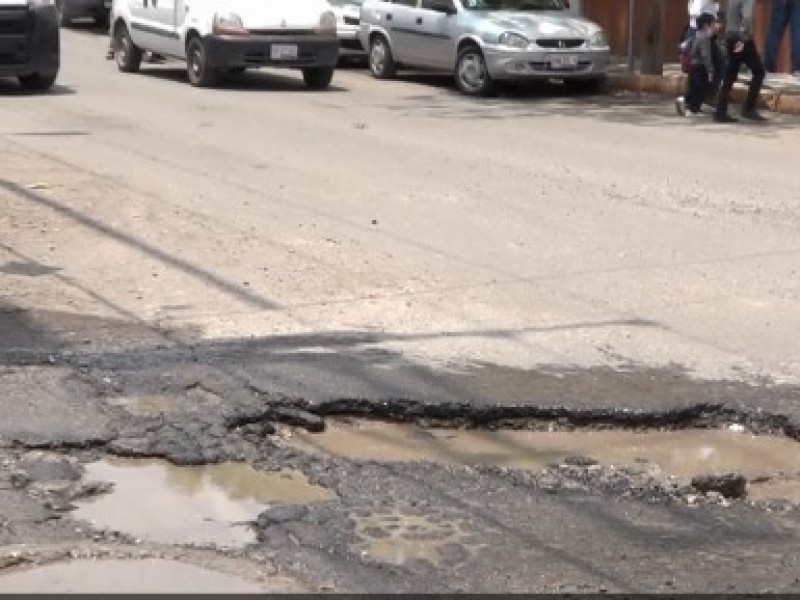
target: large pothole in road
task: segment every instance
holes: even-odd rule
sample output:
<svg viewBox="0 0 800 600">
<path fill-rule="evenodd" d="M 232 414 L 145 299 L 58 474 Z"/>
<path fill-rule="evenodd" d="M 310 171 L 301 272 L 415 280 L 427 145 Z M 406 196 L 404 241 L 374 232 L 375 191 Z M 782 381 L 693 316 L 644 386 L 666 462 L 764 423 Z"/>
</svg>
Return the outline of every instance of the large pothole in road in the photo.
<svg viewBox="0 0 800 600">
<path fill-rule="evenodd" d="M 574 457 L 589 457 L 602 465 L 629 466 L 655 465 L 663 472 L 687 483 L 698 474 L 739 472 L 749 480 L 748 495 L 755 499 L 778 498 L 800 503 L 800 483 L 780 480 L 797 475 L 800 468 L 800 444 L 789 438 L 751 435 L 740 431 L 705 429 L 647 432 L 623 431 L 589 431 L 549 432 L 518 430 L 430 429 L 412 425 L 363 420 L 343 422 L 330 420 L 324 432 L 312 433 L 295 429 L 281 430 L 290 445 L 307 453 L 363 461 L 420 461 L 464 465 L 492 465 L 529 470 L 538 470 Z"/>
<path fill-rule="evenodd" d="M 255 534 L 248 526 L 267 506 L 307 504 L 332 499 L 335 494 L 326 488 L 310 484 L 302 473 L 288 470 L 270 473 L 260 472 L 245 464 L 231 463 L 200 466 L 177 466 L 163 461 L 132 459 L 114 459 L 87 464 L 87 479 L 114 483 L 111 493 L 78 503 L 74 516 L 92 523 L 97 528 L 114 530 L 154 542 L 239 547 L 255 541 Z"/>
<path fill-rule="evenodd" d="M 0 576 L 0 589 L 4 593 L 164 593 L 263 593 L 269 590 L 264 586 L 222 573 L 175 561 L 154 559 L 138 560 L 109 560 L 84 560 L 44 566 Z"/>
</svg>

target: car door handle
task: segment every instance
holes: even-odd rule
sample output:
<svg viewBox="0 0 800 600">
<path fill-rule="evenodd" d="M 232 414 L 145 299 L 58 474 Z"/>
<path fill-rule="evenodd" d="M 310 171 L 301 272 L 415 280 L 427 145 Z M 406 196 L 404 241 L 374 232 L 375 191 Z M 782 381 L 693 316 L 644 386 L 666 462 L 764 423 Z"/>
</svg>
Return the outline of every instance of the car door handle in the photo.
<svg viewBox="0 0 800 600">
<path fill-rule="evenodd" d="M 391 13 L 387 13 L 385 16 L 385 18 L 387 21 L 391 21 L 392 19 L 392 15 Z"/>
<path fill-rule="evenodd" d="M 423 22 L 423 18 L 421 17 L 417 17 L 416 19 L 416 23 L 418 24 L 422 24 Z"/>
</svg>

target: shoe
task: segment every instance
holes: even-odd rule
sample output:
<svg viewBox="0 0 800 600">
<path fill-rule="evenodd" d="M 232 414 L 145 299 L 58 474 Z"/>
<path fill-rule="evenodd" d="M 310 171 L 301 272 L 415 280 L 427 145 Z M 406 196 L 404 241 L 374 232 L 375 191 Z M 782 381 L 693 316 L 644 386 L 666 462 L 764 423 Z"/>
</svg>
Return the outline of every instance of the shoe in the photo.
<svg viewBox="0 0 800 600">
<path fill-rule="evenodd" d="M 768 120 L 767 118 L 762 115 L 754 109 L 750 110 L 744 110 L 742 113 L 742 118 L 750 121 L 759 122 L 764 122 Z"/>
<path fill-rule="evenodd" d="M 720 114 L 714 114 L 714 121 L 718 123 L 734 123 L 738 122 L 738 119 L 728 114 L 718 115 Z"/>
<path fill-rule="evenodd" d="M 687 113 L 686 108 L 685 97 L 681 96 L 676 99 L 675 103 L 676 113 L 680 116 L 686 116 Z"/>
<path fill-rule="evenodd" d="M 685 117 L 690 118 L 697 118 L 704 117 L 706 114 L 701 111 L 703 110 L 695 112 L 690 110 L 686 110 Z"/>
</svg>

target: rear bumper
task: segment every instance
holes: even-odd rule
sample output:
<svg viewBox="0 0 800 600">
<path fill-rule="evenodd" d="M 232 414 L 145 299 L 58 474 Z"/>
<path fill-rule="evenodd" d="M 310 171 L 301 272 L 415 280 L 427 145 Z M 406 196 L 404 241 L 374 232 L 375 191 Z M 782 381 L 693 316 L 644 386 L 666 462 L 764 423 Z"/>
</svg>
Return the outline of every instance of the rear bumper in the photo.
<svg viewBox="0 0 800 600">
<path fill-rule="evenodd" d="M 359 25 L 342 25 L 341 23 L 337 25 L 337 35 L 342 50 L 352 52 L 364 52 L 364 49 L 359 39 Z"/>
<path fill-rule="evenodd" d="M 311 34 L 286 36 L 253 35 L 244 37 L 228 36 L 205 36 L 204 43 L 209 64 L 214 68 L 253 67 L 265 66 L 291 68 L 318 67 L 333 67 L 338 63 L 339 49 L 339 41 L 337 37 Z M 295 46 L 297 50 L 296 58 L 282 59 L 275 59 L 272 52 L 273 46 Z"/>
<path fill-rule="evenodd" d="M 110 14 L 111 4 L 110 0 L 62 0 L 62 10 L 65 16 L 70 18 L 87 16 L 100 17 Z"/>
<path fill-rule="evenodd" d="M 484 52 L 487 68 L 493 79 L 501 80 L 506 79 L 593 79 L 602 78 L 607 72 L 610 62 L 609 50 L 591 50 L 579 49 L 572 51 L 519 51 L 495 48 L 485 48 Z M 556 64 L 562 59 L 562 65 Z"/>
<path fill-rule="evenodd" d="M 1 6 L 0 11 L 0 76 L 15 76 L 35 74 L 50 75 L 58 73 L 60 65 L 60 46 L 58 13 L 55 6 L 44 6 L 34 8 Z"/>
</svg>

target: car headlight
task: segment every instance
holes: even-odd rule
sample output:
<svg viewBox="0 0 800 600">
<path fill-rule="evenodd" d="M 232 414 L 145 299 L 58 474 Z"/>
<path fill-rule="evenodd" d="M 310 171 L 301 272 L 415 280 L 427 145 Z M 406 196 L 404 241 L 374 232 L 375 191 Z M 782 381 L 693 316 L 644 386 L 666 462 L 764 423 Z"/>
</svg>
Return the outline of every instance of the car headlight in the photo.
<svg viewBox="0 0 800 600">
<path fill-rule="evenodd" d="M 529 46 L 530 42 L 527 38 L 519 34 L 512 32 L 504 32 L 499 37 L 499 42 L 501 45 L 519 49 L 524 49 Z"/>
<path fill-rule="evenodd" d="M 241 17 L 234 13 L 229 13 L 225 14 L 215 14 L 213 21 L 213 25 L 212 29 L 214 34 L 233 35 L 245 35 L 249 33 L 244 27 Z"/>
<path fill-rule="evenodd" d="M 331 33 L 335 33 L 337 28 L 337 22 L 336 15 L 331 11 L 327 11 L 320 14 L 319 25 L 319 31 Z"/>
<path fill-rule="evenodd" d="M 609 46 L 607 37 L 603 31 L 599 31 L 593 34 L 589 40 L 589 47 L 596 48 L 605 48 Z"/>
</svg>

